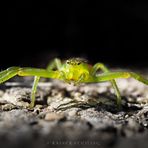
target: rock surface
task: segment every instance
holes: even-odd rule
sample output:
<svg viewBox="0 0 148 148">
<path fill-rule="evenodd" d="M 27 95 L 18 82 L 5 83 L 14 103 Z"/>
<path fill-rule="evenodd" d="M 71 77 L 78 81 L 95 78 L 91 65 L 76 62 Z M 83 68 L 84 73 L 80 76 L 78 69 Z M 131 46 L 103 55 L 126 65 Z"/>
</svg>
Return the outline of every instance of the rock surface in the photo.
<svg viewBox="0 0 148 148">
<path fill-rule="evenodd" d="M 109 82 L 92 84 L 84 84 L 77 86 L 70 85 L 56 80 L 51 80 L 48 82 L 40 82 L 36 96 L 36 106 L 32 109 L 28 108 L 30 101 L 31 86 L 32 82 L 29 78 L 27 82 L 25 77 L 23 82 L 16 81 L 14 82 L 8 82 L 0 86 L 0 145 L 7 148 L 12 147 L 27 147 L 36 148 L 40 147 L 44 148 L 55 147 L 79 147 L 83 148 L 90 147 L 95 147 L 99 148 L 108 147 L 120 148 L 125 147 L 135 148 L 133 147 L 143 148 L 147 147 L 148 143 L 148 86 L 145 85 L 133 79 L 118 79 L 117 82 L 121 91 L 122 97 L 122 106 L 120 110 L 116 107 L 116 96 L 114 95 L 114 91 Z"/>
</svg>

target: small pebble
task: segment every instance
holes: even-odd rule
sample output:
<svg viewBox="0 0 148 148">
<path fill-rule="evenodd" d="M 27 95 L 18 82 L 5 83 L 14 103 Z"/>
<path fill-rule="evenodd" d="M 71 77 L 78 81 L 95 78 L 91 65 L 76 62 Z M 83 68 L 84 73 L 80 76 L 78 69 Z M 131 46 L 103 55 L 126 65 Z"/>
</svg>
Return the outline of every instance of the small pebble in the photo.
<svg viewBox="0 0 148 148">
<path fill-rule="evenodd" d="M 17 108 L 15 105 L 11 104 L 4 104 L 6 105 L 2 105 L 2 107 L 1 107 L 3 111 L 9 111 L 14 109 L 18 109 Z"/>
<path fill-rule="evenodd" d="M 47 113 L 45 116 L 45 120 L 47 121 L 60 120 L 64 118 L 65 116 L 63 114 L 59 114 L 52 112 L 51 113 Z"/>
</svg>

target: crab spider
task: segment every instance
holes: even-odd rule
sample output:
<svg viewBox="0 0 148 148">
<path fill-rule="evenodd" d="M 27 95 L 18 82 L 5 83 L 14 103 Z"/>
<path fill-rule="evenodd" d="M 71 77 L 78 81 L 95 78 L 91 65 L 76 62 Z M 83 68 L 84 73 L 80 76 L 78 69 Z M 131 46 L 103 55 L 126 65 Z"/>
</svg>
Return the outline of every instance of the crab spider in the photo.
<svg viewBox="0 0 148 148">
<path fill-rule="evenodd" d="M 120 78 L 127 78 L 131 77 L 147 85 L 148 85 L 148 80 L 144 78 L 140 75 L 133 72 L 124 71 L 120 72 L 110 72 L 107 67 L 103 64 L 101 63 L 97 63 L 93 66 L 89 65 L 86 60 L 79 58 L 73 58 L 69 59 L 63 63 L 62 64 L 61 60 L 56 58 L 48 65 L 47 69 L 34 68 L 28 67 L 20 68 L 22 67 L 11 67 L 5 70 L 0 72 L 0 83 L 2 83 L 13 77 L 17 75 L 20 76 L 34 76 L 34 80 L 32 88 L 31 96 L 31 100 L 30 107 L 34 107 L 35 103 L 35 95 L 40 77 L 62 80 L 69 83 L 73 82 L 74 84 L 87 83 L 97 83 L 101 82 L 110 81 L 115 91 L 115 93 L 117 97 L 117 106 L 120 107 L 121 103 L 121 97 L 120 92 L 116 83 L 115 79 Z M 103 73 L 101 74 L 97 74 L 98 69 L 103 71 Z"/>
</svg>

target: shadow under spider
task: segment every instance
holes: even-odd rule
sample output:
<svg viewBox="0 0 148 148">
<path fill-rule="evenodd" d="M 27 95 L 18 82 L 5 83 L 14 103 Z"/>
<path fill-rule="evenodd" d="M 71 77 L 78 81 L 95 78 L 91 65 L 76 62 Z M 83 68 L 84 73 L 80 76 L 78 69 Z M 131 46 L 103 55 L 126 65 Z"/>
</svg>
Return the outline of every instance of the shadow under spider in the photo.
<svg viewBox="0 0 148 148">
<path fill-rule="evenodd" d="M 128 103 L 129 103 L 127 98 L 124 96 L 122 96 L 122 100 L 126 101 L 124 102 L 126 103 L 122 103 L 120 108 L 117 107 L 116 102 L 116 96 L 112 94 L 101 93 L 103 94 L 99 94 L 97 98 L 91 102 L 80 101 L 76 100 L 75 99 L 69 102 L 59 105 L 57 109 L 56 108 L 57 112 L 59 110 L 64 111 L 73 107 L 80 108 L 83 110 L 90 108 L 95 108 L 96 111 L 100 111 L 104 110 L 115 114 L 116 113 L 123 111 L 124 112 L 132 112 L 137 111 L 143 108 L 141 107 L 137 107 L 139 106 L 133 105 L 129 106 Z M 105 101 L 103 102 L 99 101 L 99 98 L 104 98 L 104 100 L 108 100 L 110 101 Z"/>
<path fill-rule="evenodd" d="M 113 107 L 111 108 L 116 108 L 116 106 L 113 100 L 115 100 L 113 96 L 112 97 L 108 95 L 107 96 L 105 92 L 104 94 L 99 94 L 98 96 L 94 96 L 96 97 L 94 100 L 94 97 L 91 101 L 91 99 L 88 101 L 79 101 L 75 99 L 72 100 L 72 101 L 59 105 L 57 109 L 55 110 L 63 110 L 61 111 L 69 109 L 73 107 L 75 107 L 80 108 L 84 110 L 90 108 L 95 108 L 97 111 L 98 106 L 102 105 L 101 106 L 104 104 L 100 101 L 99 102 L 99 98 L 104 98 L 105 101 L 105 99 L 108 100 L 112 100 L 112 104 L 111 102 L 112 105 L 108 105 Z M 108 110 L 108 107 L 105 108 Z"/>
</svg>

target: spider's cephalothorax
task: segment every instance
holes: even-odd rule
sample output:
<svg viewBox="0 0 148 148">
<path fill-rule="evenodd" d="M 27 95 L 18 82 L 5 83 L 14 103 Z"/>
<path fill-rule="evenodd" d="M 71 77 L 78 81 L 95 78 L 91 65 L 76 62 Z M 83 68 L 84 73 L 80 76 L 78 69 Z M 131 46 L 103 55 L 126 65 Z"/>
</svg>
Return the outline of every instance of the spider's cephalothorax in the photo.
<svg viewBox="0 0 148 148">
<path fill-rule="evenodd" d="M 88 65 L 86 60 L 82 58 L 70 58 L 72 59 L 68 59 L 65 64 L 64 63 L 60 70 L 62 73 L 62 79 L 68 82 L 72 82 L 76 83 L 84 81 L 87 79 L 88 80 L 89 75 L 90 77 L 90 66 Z"/>
</svg>

